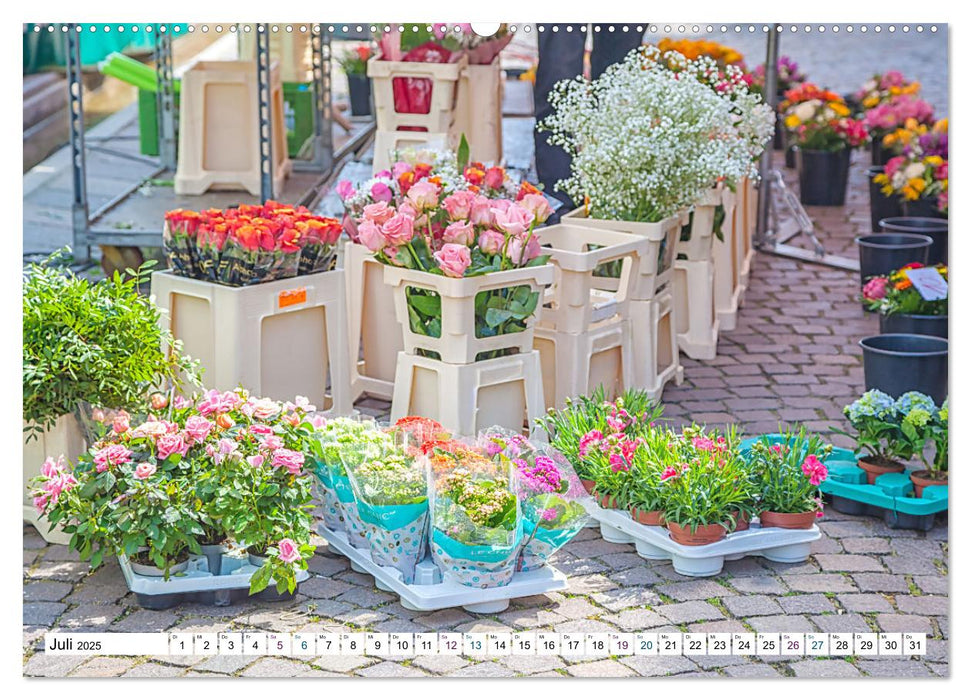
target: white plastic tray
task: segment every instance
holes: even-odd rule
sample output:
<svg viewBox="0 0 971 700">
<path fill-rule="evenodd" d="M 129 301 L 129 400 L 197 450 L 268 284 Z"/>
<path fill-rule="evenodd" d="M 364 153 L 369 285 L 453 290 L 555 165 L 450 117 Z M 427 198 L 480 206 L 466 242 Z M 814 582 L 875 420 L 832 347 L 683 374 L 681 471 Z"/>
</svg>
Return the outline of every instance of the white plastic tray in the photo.
<svg viewBox="0 0 971 700">
<path fill-rule="evenodd" d="M 161 577 L 144 576 L 133 571 L 127 558 L 123 555 L 118 558 L 121 569 L 131 592 L 143 595 L 166 595 L 238 589 L 249 589 L 251 577 L 259 568 L 250 564 L 247 557 L 224 554 L 222 557 L 221 572 L 227 572 L 217 576 L 210 572 L 206 557 L 201 555 L 190 555 L 187 569 L 183 572 L 173 575 L 167 580 Z M 296 571 L 296 581 L 299 583 L 308 579 L 310 574 L 306 571 Z M 267 588 L 275 590 L 272 580 Z"/>
<path fill-rule="evenodd" d="M 810 529 L 800 530 L 776 528 L 762 528 L 756 519 L 747 530 L 730 534 L 725 539 L 708 545 L 696 546 L 681 545 L 671 539 L 666 528 L 641 524 L 633 520 L 629 513 L 616 509 L 606 509 L 590 504 L 585 506 L 590 516 L 599 522 L 603 539 L 611 543 L 634 544 L 639 555 L 648 560 L 670 560 L 675 570 L 682 575 L 699 577 L 716 575 L 721 572 L 725 560 L 736 560 L 748 556 L 761 556 L 771 561 L 785 563 L 798 563 L 806 560 L 810 555 L 811 543 L 822 536 L 815 524 Z"/>
<path fill-rule="evenodd" d="M 404 584 L 398 570 L 376 564 L 367 550 L 355 548 L 348 540 L 345 533 L 331 531 L 321 524 L 317 526 L 319 534 L 326 539 L 331 550 L 349 559 L 353 570 L 373 576 L 377 588 L 398 594 L 402 606 L 412 610 L 429 611 L 461 606 L 469 612 L 484 614 L 501 612 L 507 608 L 511 599 L 567 589 L 567 578 L 563 573 L 549 565 L 531 572 L 517 572 L 507 586 L 480 589 L 469 587 L 443 577 L 439 568 L 428 556 L 416 566 L 415 584 Z"/>
</svg>

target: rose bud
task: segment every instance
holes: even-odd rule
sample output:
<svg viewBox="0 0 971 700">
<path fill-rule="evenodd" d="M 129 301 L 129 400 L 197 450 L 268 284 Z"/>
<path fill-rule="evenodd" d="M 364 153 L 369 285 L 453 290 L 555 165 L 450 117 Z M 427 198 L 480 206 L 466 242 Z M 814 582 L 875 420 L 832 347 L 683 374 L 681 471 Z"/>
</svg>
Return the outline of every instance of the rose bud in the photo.
<svg viewBox="0 0 971 700">
<path fill-rule="evenodd" d="M 150 397 L 150 404 L 153 410 L 162 410 L 168 406 L 168 397 L 161 393 L 153 393 Z"/>
<path fill-rule="evenodd" d="M 223 429 L 227 429 L 232 428 L 235 424 L 234 420 L 227 414 L 223 413 L 218 415 L 216 419 L 216 423 L 219 427 Z"/>
</svg>

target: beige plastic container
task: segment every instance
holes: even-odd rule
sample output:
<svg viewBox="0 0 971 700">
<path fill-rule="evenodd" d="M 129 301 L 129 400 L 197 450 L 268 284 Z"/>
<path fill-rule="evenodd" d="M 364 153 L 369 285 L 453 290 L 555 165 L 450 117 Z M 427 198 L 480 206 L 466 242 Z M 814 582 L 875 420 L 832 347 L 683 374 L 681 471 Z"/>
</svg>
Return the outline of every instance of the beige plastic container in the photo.
<svg viewBox="0 0 971 700">
<path fill-rule="evenodd" d="M 741 284 L 740 271 L 736 264 L 740 258 L 737 253 L 743 222 L 743 216 L 737 203 L 740 199 L 736 193 L 726 189 L 723 193 L 723 202 L 726 212 L 725 223 L 723 227 L 724 241 L 712 238 L 712 257 L 714 265 L 714 276 L 713 280 L 715 308 L 720 331 L 734 330 L 737 323 L 737 314 L 744 289 Z"/>
<path fill-rule="evenodd" d="M 634 285 L 638 279 L 641 259 L 649 250 L 649 242 L 640 236 L 568 223 L 539 228 L 534 233 L 556 269 L 553 285 L 546 290 L 539 325 L 560 333 L 584 333 L 594 324 L 609 320 L 615 316 L 626 317 Z M 598 277 L 593 274 L 599 265 L 621 260 L 621 275 L 619 279 Z"/>
<path fill-rule="evenodd" d="M 520 332 L 485 338 L 477 338 L 475 334 L 475 297 L 482 291 L 512 288 L 527 285 L 532 292 L 539 293 L 541 302 L 546 287 L 554 281 L 554 265 L 547 265 L 523 268 L 458 279 L 387 265 L 384 271 L 384 281 L 393 288 L 396 317 L 401 328 L 405 353 L 414 355 L 419 349 L 437 353 L 442 362 L 452 364 L 474 363 L 479 353 L 505 349 L 514 349 L 521 353 L 530 353 L 533 348 L 533 329 L 540 309 L 526 320 L 526 329 Z M 406 294 L 406 288 L 434 290 L 441 298 L 441 336 L 437 338 L 415 333 L 410 328 Z"/>
<path fill-rule="evenodd" d="M 204 61 L 196 64 L 182 75 L 178 164 L 174 182 L 175 193 L 181 195 L 197 195 L 212 189 L 245 190 L 255 196 L 260 196 L 260 163 L 257 77 L 255 63 L 243 61 Z M 293 169 L 287 150 L 282 87 L 279 66 L 275 63 L 271 69 L 271 119 L 274 192 L 281 192 L 284 180 Z"/>
<path fill-rule="evenodd" d="M 549 408 L 563 409 L 566 398 L 589 394 L 598 386 L 603 386 L 609 399 L 615 397 L 634 385 L 633 372 L 633 352 L 630 320 L 624 316 L 615 316 L 613 320 L 597 324 L 582 333 L 563 333 L 537 325 L 535 332 L 534 347 L 540 352 L 543 376 L 543 392 Z"/>
<path fill-rule="evenodd" d="M 50 530 L 50 524 L 46 518 L 38 514 L 27 486 L 29 480 L 40 475 L 40 469 L 47 457 L 56 458 L 63 454 L 69 465 L 73 465 L 86 448 L 84 435 L 77 420 L 73 414 L 64 414 L 57 419 L 53 427 L 27 442 L 25 433 L 23 445 L 23 521 L 32 524 L 48 543 L 68 545 L 72 536 L 63 532 L 60 527 Z"/>
<path fill-rule="evenodd" d="M 497 56 L 490 65 L 468 65 L 462 75 L 458 85 L 454 131 L 456 135 L 465 134 L 470 147 L 471 160 L 486 163 L 499 164 L 503 158 L 502 137 L 502 110 L 504 86 L 504 75 Z"/>
<path fill-rule="evenodd" d="M 381 60 L 379 56 L 374 56 L 367 62 L 367 74 L 371 79 L 375 111 L 376 127 L 378 131 L 398 131 L 405 127 L 416 127 L 428 132 L 450 133 L 454 124 L 458 83 L 468 65 L 468 59 L 464 56 L 457 62 L 448 64 L 392 61 Z M 397 78 L 418 78 L 430 80 L 431 94 L 429 112 L 425 114 L 401 113 L 395 111 L 393 81 Z"/>
<path fill-rule="evenodd" d="M 645 390 L 653 400 L 659 400 L 667 383 L 673 381 L 679 386 L 683 381 L 683 368 L 680 363 L 671 290 L 662 290 L 654 299 L 647 301 L 631 301 L 630 311 L 633 352 L 633 376 L 634 386 Z"/>
<path fill-rule="evenodd" d="M 694 206 L 691 218 L 691 228 L 689 240 L 683 241 L 679 239 L 676 251 L 678 255 L 685 255 L 690 261 L 710 261 L 715 215 L 715 209 L 719 204 L 723 204 L 723 196 L 724 187 L 719 186 L 705 192 L 701 199 Z M 723 233 L 725 228 L 731 224 L 727 220 L 723 225 Z"/>
<path fill-rule="evenodd" d="M 538 351 L 529 352 L 468 364 L 452 364 L 403 352 L 399 353 L 391 415 L 392 422 L 408 415 L 421 415 L 439 421 L 446 429 L 460 436 L 471 436 L 494 425 L 520 432 L 527 423 L 532 430 L 532 419 L 545 413 L 541 365 Z"/>
<path fill-rule="evenodd" d="M 588 218 L 584 207 L 580 207 L 562 216 L 561 223 L 572 223 L 637 235 L 647 240 L 649 246 L 639 265 L 639 272 L 632 291 L 631 300 L 648 300 L 653 298 L 659 290 L 669 283 L 672 275 L 675 252 L 682 228 L 687 222 L 688 212 L 673 216 L 656 223 L 617 221 Z"/>
<path fill-rule="evenodd" d="M 347 352 L 344 270 L 335 270 L 244 287 L 230 287 L 182 277 L 165 271 L 152 274 L 152 293 L 159 307 L 165 311 L 161 322 L 168 325 L 175 337 L 182 340 L 185 352 L 199 361 L 204 370 L 203 383 L 208 389 L 229 390 L 241 386 L 257 396 L 266 396 L 279 400 L 291 400 L 298 395 L 306 396 L 321 410 L 327 410 L 337 416 L 351 413 L 350 368 Z"/>
<path fill-rule="evenodd" d="M 748 289 L 748 280 L 751 268 L 751 261 L 754 255 L 753 241 L 757 225 L 759 191 L 755 179 L 751 178 L 745 178 L 740 186 L 744 196 L 744 208 L 745 214 L 744 235 L 741 239 L 739 247 L 739 259 L 740 281 L 743 288 Z"/>
<path fill-rule="evenodd" d="M 447 149 L 454 150 L 457 146 L 457 141 L 451 134 L 435 132 L 398 131 L 377 131 L 375 135 L 372 166 L 372 174 L 390 169 L 395 161 L 394 154 L 398 151 L 409 148 L 438 150 Z"/>
<path fill-rule="evenodd" d="M 343 260 L 346 288 L 349 352 L 351 372 L 351 396 L 355 401 L 364 393 L 388 400 L 392 400 L 398 353 L 403 350 L 402 334 L 398 331 L 392 288 L 384 283 L 384 264 L 377 261 L 366 247 L 347 240 L 344 247 Z"/>
<path fill-rule="evenodd" d="M 282 82 L 305 82 L 311 79 L 310 32 L 300 32 L 296 26 L 292 32 L 285 31 L 285 27 L 281 26 L 278 32 L 269 31 L 271 59 L 279 62 Z M 238 51 L 241 60 L 255 61 L 256 55 L 256 25 L 251 25 L 252 31 L 238 31 Z"/>
</svg>

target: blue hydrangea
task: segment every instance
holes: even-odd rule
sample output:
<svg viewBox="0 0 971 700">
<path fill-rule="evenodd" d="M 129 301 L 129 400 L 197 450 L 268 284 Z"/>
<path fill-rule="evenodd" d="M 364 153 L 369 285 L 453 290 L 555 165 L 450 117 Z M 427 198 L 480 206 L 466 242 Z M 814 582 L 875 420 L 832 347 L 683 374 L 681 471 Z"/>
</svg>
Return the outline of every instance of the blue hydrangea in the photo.
<svg viewBox="0 0 971 700">
<path fill-rule="evenodd" d="M 899 413 L 903 415 L 909 414 L 912 410 L 917 409 L 932 414 L 937 410 L 935 403 L 930 397 L 920 392 L 914 391 L 910 391 L 900 396 L 896 402 L 896 408 Z"/>
<path fill-rule="evenodd" d="M 882 419 L 893 417 L 897 413 L 894 399 L 884 392 L 875 389 L 865 392 L 859 399 L 844 408 L 844 412 L 852 423 L 862 418 L 872 417 Z"/>
</svg>

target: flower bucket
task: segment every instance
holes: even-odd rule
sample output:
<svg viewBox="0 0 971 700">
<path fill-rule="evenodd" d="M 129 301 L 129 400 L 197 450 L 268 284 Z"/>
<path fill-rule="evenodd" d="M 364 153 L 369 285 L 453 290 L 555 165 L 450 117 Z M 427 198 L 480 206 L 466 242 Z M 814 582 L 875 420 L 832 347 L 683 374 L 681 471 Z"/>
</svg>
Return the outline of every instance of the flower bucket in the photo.
<svg viewBox="0 0 971 700">
<path fill-rule="evenodd" d="M 842 206 L 845 201 L 850 161 L 850 151 L 847 147 L 837 151 L 819 151 L 796 148 L 796 160 L 799 173 L 800 195 L 800 202 L 805 205 L 828 206 Z"/>
<path fill-rule="evenodd" d="M 903 210 L 899 197 L 886 195 L 881 191 L 881 186 L 873 182 L 873 177 L 882 173 L 884 168 L 875 165 L 867 170 L 868 181 L 871 227 L 872 231 L 876 233 L 881 231 L 880 223 L 882 219 L 902 216 Z"/>
<path fill-rule="evenodd" d="M 918 262 L 927 265 L 929 261 L 929 253 L 934 240 L 928 236 L 909 233 L 884 233 L 860 236 L 855 239 L 859 249 L 861 285 L 870 277 L 885 275 L 894 270 L 900 269 L 911 262 Z"/>
<path fill-rule="evenodd" d="M 516 571 L 523 535 L 523 527 L 521 522 L 517 527 L 513 546 L 487 545 L 467 545 L 451 538 L 439 530 L 433 530 L 431 547 L 433 560 L 441 569 L 444 575 L 463 585 L 476 588 L 490 588 L 508 585 Z"/>
<path fill-rule="evenodd" d="M 894 314 L 886 315 L 880 314 L 880 334 L 908 334 L 932 336 L 948 339 L 948 315 L 941 316 L 910 314 Z"/>
<path fill-rule="evenodd" d="M 388 266 L 384 270 L 384 282 L 393 287 L 396 317 L 402 330 L 405 352 L 412 355 L 420 354 L 451 364 L 468 364 L 509 354 L 531 352 L 533 345 L 533 330 L 539 306 L 546 287 L 554 280 L 554 266 L 546 264 L 457 279 L 410 269 Z"/>
<path fill-rule="evenodd" d="M 347 75 L 349 89 L 351 114 L 353 116 L 371 116 L 371 83 L 367 75 Z"/>
<path fill-rule="evenodd" d="M 882 139 L 879 135 L 871 142 L 871 162 L 873 166 L 884 166 L 894 155 L 893 150 L 883 146 Z"/>
<path fill-rule="evenodd" d="M 949 225 L 947 219 L 921 215 L 917 216 L 908 216 L 890 216 L 879 221 L 879 226 L 882 231 L 888 233 L 896 233 L 913 234 L 927 236 L 932 239 L 932 244 L 928 253 L 928 262 L 935 264 L 939 262 L 947 264 L 948 260 L 948 233 Z"/>
<path fill-rule="evenodd" d="M 909 391 L 918 391 L 929 396 L 939 405 L 948 397 L 948 340 L 932 336 L 904 334 L 888 334 L 864 338 L 860 342 L 863 352 L 865 383 L 867 390 L 878 389 L 895 398 Z"/>
<path fill-rule="evenodd" d="M 903 216 L 911 218 L 927 218 L 947 220 L 949 216 L 938 208 L 936 197 L 921 197 L 913 201 L 904 201 L 902 205 L 903 212 Z"/>
</svg>

